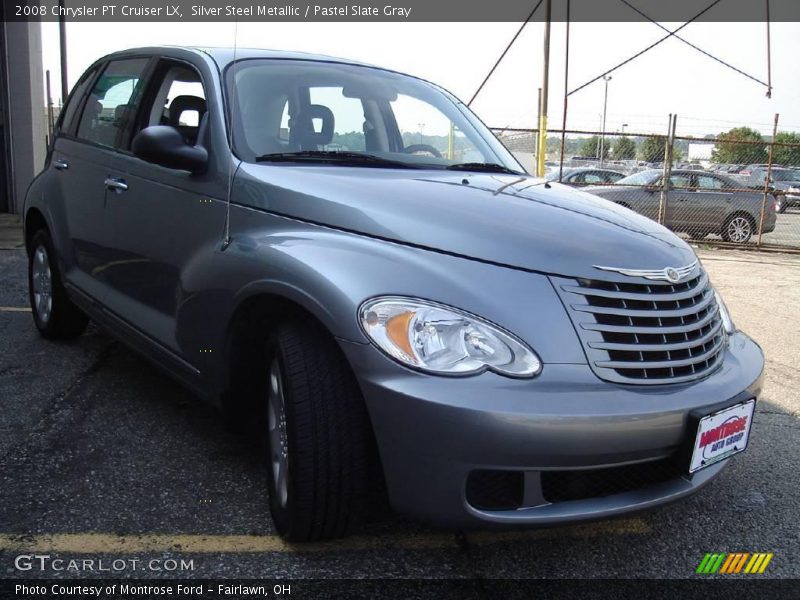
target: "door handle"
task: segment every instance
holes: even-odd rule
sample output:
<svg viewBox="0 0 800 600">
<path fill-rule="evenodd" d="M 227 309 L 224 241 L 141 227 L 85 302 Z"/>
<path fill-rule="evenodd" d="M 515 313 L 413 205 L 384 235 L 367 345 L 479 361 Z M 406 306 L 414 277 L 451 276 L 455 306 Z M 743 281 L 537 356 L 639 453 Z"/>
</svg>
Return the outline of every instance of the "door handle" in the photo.
<svg viewBox="0 0 800 600">
<path fill-rule="evenodd" d="M 105 179 L 104 183 L 107 189 L 120 193 L 128 190 L 128 185 L 124 180 L 110 177 Z"/>
<path fill-rule="evenodd" d="M 53 161 L 53 165 L 55 169 L 60 170 L 66 170 L 69 168 L 69 164 L 66 161 L 59 159 Z"/>
</svg>

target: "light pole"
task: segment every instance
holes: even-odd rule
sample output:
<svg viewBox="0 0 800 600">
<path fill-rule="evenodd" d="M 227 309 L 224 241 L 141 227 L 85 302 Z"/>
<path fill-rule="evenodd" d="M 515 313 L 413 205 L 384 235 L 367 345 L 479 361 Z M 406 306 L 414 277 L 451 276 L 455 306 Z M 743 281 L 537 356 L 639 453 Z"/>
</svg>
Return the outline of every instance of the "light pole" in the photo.
<svg viewBox="0 0 800 600">
<path fill-rule="evenodd" d="M 610 76 L 604 76 L 603 79 L 605 81 L 604 102 L 603 111 L 602 126 L 600 146 L 600 165 L 602 169 L 604 162 L 604 141 L 606 125 L 607 106 L 608 92 L 608 82 L 613 78 Z"/>
</svg>

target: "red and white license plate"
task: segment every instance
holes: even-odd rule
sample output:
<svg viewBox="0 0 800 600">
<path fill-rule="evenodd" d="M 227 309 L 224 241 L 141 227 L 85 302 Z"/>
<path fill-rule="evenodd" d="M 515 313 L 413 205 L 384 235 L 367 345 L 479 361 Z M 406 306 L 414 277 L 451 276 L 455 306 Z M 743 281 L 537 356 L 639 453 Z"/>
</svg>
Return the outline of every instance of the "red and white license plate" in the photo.
<svg viewBox="0 0 800 600">
<path fill-rule="evenodd" d="M 751 428 L 755 404 L 755 398 L 727 408 L 702 418 L 699 422 L 689 469 L 690 474 L 725 459 L 746 449 Z"/>
</svg>

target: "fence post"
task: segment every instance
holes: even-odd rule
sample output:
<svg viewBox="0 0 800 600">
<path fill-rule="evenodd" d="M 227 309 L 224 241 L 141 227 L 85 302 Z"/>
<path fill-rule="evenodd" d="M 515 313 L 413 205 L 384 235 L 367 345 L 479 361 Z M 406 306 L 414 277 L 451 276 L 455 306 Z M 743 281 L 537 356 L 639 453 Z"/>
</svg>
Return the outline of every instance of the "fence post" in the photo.
<svg viewBox="0 0 800 600">
<path fill-rule="evenodd" d="M 762 202 L 758 232 L 757 247 L 760 248 L 762 244 L 763 226 L 765 217 L 766 207 L 770 190 L 772 169 L 775 140 L 777 133 L 777 128 L 779 120 L 779 115 L 777 112 L 774 117 L 774 121 L 772 138 L 769 147 L 767 173 L 764 185 L 764 193 Z"/>
<path fill-rule="evenodd" d="M 665 144 L 664 163 L 662 179 L 662 184 L 660 193 L 658 213 L 658 223 L 663 225 L 665 221 L 665 216 L 667 200 L 667 193 L 669 189 L 669 182 L 671 175 L 674 139 L 676 126 L 677 114 L 670 113 L 668 120 L 668 133 Z"/>
</svg>

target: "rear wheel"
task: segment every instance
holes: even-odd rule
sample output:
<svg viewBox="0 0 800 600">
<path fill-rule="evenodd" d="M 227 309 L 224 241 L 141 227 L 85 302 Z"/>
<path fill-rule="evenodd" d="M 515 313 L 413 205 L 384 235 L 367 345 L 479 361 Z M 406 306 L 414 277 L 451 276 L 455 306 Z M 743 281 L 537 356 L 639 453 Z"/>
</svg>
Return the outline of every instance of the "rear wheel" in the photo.
<svg viewBox="0 0 800 600">
<path fill-rule="evenodd" d="M 782 214 L 786 212 L 787 208 L 788 208 L 786 200 L 780 197 L 779 196 L 776 200 L 776 210 L 777 212 Z"/>
<path fill-rule="evenodd" d="M 267 344 L 263 397 L 264 402 L 266 438 L 264 446 L 267 460 L 270 507 L 276 529 L 286 539 L 300 542 L 330 539 L 346 535 L 358 525 L 362 517 L 367 485 L 367 462 L 371 438 L 365 406 L 357 383 L 334 339 L 319 325 L 298 321 L 279 326 Z"/>
<path fill-rule="evenodd" d="M 721 235 L 724 241 L 739 243 L 747 243 L 751 238 L 755 229 L 755 224 L 752 218 L 746 215 L 738 214 L 729 218 L 725 223 L 722 230 Z"/>
<path fill-rule="evenodd" d="M 30 303 L 35 324 L 41 335 L 48 339 L 70 339 L 81 335 L 85 330 L 88 323 L 88 318 L 70 300 L 66 294 L 49 234 L 43 229 L 34 233 L 29 246 L 29 266 L 28 271 Z"/>
</svg>

